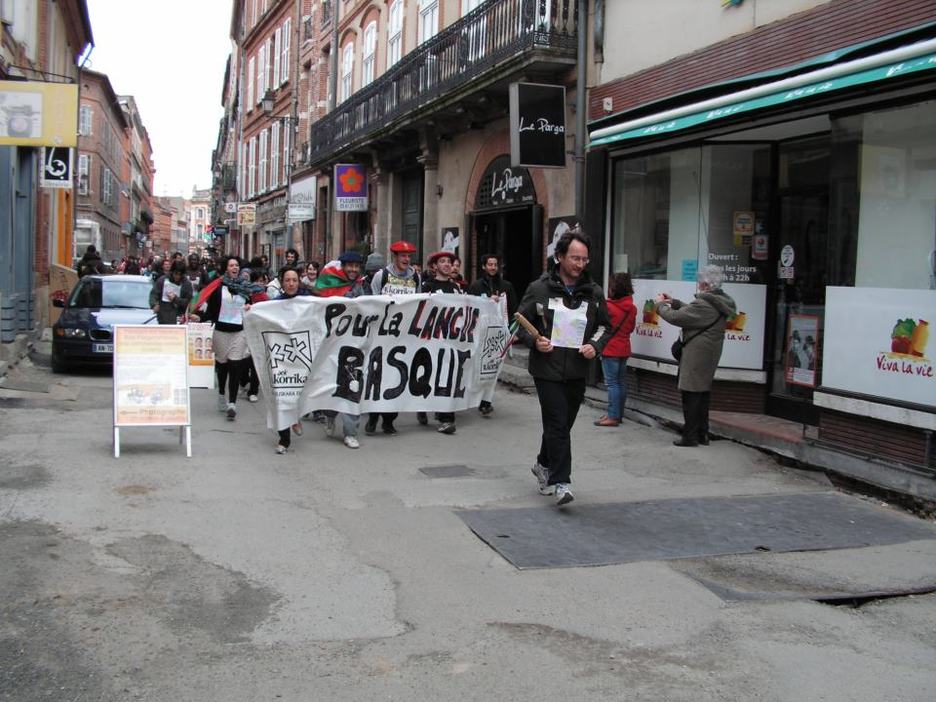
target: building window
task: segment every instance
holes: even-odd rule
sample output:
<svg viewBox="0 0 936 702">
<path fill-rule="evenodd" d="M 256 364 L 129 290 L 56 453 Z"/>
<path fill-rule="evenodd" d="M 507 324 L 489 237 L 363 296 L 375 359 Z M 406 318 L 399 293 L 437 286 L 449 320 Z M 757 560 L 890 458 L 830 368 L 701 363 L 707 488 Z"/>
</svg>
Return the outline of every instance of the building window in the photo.
<svg viewBox="0 0 936 702">
<path fill-rule="evenodd" d="M 266 53 L 267 55 L 266 43 L 259 48 L 257 59 L 257 81 L 256 104 L 260 103 L 266 91 L 266 75 L 267 71 L 266 62 Z"/>
<path fill-rule="evenodd" d="M 278 122 L 274 122 L 271 127 L 270 147 L 271 161 L 271 167 L 270 180 L 271 188 L 275 188 L 279 186 L 280 182 L 280 164 L 279 141 L 280 125 Z"/>
<path fill-rule="evenodd" d="M 89 191 L 88 183 L 91 166 L 91 155 L 81 154 L 78 159 L 78 193 L 81 195 L 88 195 Z"/>
<path fill-rule="evenodd" d="M 362 88 L 372 82 L 374 78 L 375 68 L 377 27 L 376 22 L 374 20 L 365 27 L 363 43 L 362 78 L 361 82 Z"/>
<path fill-rule="evenodd" d="M 251 57 L 248 62 L 247 79 L 247 110 L 250 111 L 253 107 L 255 103 L 254 98 L 254 87 L 255 65 L 255 58 Z"/>
<path fill-rule="evenodd" d="M 264 192 L 267 188 L 267 173 L 268 151 L 268 131 L 265 129 L 260 132 L 259 151 L 259 192 Z"/>
<path fill-rule="evenodd" d="M 483 0 L 463 0 L 463 15 L 465 15 L 472 11 L 479 6 L 485 1 Z"/>
<path fill-rule="evenodd" d="M 341 77 L 340 101 L 342 102 L 348 99 L 352 93 L 353 81 L 354 46 L 353 41 L 345 45 L 343 51 Z"/>
<path fill-rule="evenodd" d="M 290 70 L 289 64 L 290 56 L 291 30 L 291 18 L 287 18 L 284 23 L 282 29 L 281 59 L 280 64 L 280 82 L 284 83 L 289 80 Z"/>
<path fill-rule="evenodd" d="M 403 4 L 402 0 L 395 0 L 391 5 L 389 10 L 388 31 L 387 66 L 388 69 L 399 61 L 402 55 Z"/>
<path fill-rule="evenodd" d="M 283 162 L 285 174 L 284 181 L 288 180 L 289 173 L 291 168 L 290 147 L 291 130 L 288 128 L 284 128 L 282 133 L 283 149 Z"/>
<path fill-rule="evenodd" d="M 82 136 L 88 136 L 92 135 L 92 123 L 93 113 L 91 107 L 86 105 L 80 107 L 79 120 L 79 134 Z"/>
<path fill-rule="evenodd" d="M 204 210 L 201 208 L 197 208 L 196 211 L 196 219 L 201 220 L 205 219 L 204 218 Z"/>
<path fill-rule="evenodd" d="M 276 86 L 280 85 L 281 50 L 282 32 L 282 28 L 277 28 L 274 33 L 273 52 L 272 86 Z"/>
<path fill-rule="evenodd" d="M 424 42 L 433 37 L 438 32 L 438 0 L 422 0 L 420 4 L 419 19 L 419 39 L 420 43 Z"/>
<path fill-rule="evenodd" d="M 246 143 L 241 143 L 241 175 L 240 182 L 238 185 L 238 191 L 239 195 L 242 200 L 247 198 L 247 188 L 248 180 L 247 176 L 248 168 L 248 149 Z"/>
<path fill-rule="evenodd" d="M 256 193 L 256 137 L 252 137 L 249 141 L 248 174 L 248 198 L 252 198 Z"/>
</svg>

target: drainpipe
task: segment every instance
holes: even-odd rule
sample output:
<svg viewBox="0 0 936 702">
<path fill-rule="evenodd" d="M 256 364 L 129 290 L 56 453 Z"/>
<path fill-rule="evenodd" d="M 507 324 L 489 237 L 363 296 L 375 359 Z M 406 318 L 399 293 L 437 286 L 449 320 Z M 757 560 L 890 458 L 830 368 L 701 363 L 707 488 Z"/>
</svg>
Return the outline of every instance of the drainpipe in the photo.
<svg viewBox="0 0 936 702">
<path fill-rule="evenodd" d="M 588 13 L 588 0 L 578 0 L 578 18 L 577 25 L 578 39 L 577 62 L 576 95 L 576 126 L 574 147 L 575 215 L 580 225 L 584 220 L 585 178 L 585 143 L 586 127 L 587 53 L 588 25 L 587 21 Z"/>
<path fill-rule="evenodd" d="M 339 53 L 338 49 L 339 33 L 339 4 L 337 0 L 333 0 L 331 51 L 331 57 L 329 79 L 329 89 L 328 112 L 331 113 L 335 110 L 337 102 L 338 67 Z M 326 236 L 334 238 L 333 234 L 334 218 L 335 192 L 333 179 L 334 173 L 333 169 L 329 176 L 329 205 L 327 209 Z M 326 238 L 326 252 L 330 247 L 330 241 Z"/>
</svg>

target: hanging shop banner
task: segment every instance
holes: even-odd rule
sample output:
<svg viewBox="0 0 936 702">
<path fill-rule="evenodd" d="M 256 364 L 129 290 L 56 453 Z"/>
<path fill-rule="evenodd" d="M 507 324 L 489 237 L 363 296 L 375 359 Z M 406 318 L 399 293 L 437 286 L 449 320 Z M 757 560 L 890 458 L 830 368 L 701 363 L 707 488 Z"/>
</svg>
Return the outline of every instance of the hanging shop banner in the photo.
<svg viewBox="0 0 936 702">
<path fill-rule="evenodd" d="M 512 83 L 509 87 L 511 164 L 515 166 L 564 168 L 566 164 L 565 92 L 564 86 L 528 83 Z"/>
<path fill-rule="evenodd" d="M 239 203 L 237 206 L 237 226 L 254 226 L 256 222 L 256 203 Z"/>
<path fill-rule="evenodd" d="M 814 388 L 817 383 L 817 369 L 819 337 L 819 317 L 814 315 L 790 314 L 789 320 L 784 360 L 785 372 L 785 379 L 788 384 Z"/>
<path fill-rule="evenodd" d="M 931 329 L 936 311 L 936 291 L 928 290 L 837 287 L 826 287 L 825 330 L 822 354 L 823 387 L 936 407 L 936 371 L 933 366 L 936 349 L 931 339 Z"/>
<path fill-rule="evenodd" d="M 212 341 L 213 324 L 205 322 L 200 323 L 190 323 L 186 324 L 187 332 L 188 354 L 188 381 L 189 387 L 210 388 L 214 386 L 214 361 Z"/>
<path fill-rule="evenodd" d="M 67 147 L 44 147 L 42 151 L 42 161 L 40 171 L 40 187 L 54 189 L 68 189 L 72 188 L 73 165 L 72 160 L 72 150 Z"/>
<path fill-rule="evenodd" d="M 507 206 L 532 204 L 536 204 L 536 196 L 532 178 L 529 171 L 524 167 L 512 167 L 510 163 L 510 156 L 505 154 L 492 160 L 482 177 L 475 199 L 475 210 L 479 211 Z"/>
<path fill-rule="evenodd" d="M 722 289 L 734 299 L 738 310 L 736 315 L 729 319 L 725 331 L 725 339 L 719 367 L 759 370 L 763 369 L 763 356 L 766 310 L 766 286 L 751 284 L 725 284 Z M 665 293 L 673 298 L 689 303 L 693 301 L 697 285 L 691 282 L 670 280 L 650 280 L 638 279 L 633 281 L 635 292 L 633 298 L 638 311 L 636 326 L 631 338 L 632 352 L 637 355 L 675 363 L 671 351 L 672 344 L 678 337 L 680 329 L 662 319 L 655 310 L 655 298 L 660 293 Z"/>
<path fill-rule="evenodd" d="M 182 426 L 190 424 L 189 393 L 187 379 L 187 331 L 185 326 L 165 325 L 114 325 L 113 384 L 114 426 Z"/>
<path fill-rule="evenodd" d="M 357 212 L 368 211 L 368 188 L 366 167 L 358 164 L 336 164 L 334 176 L 335 190 L 335 210 L 342 212 Z"/>
<path fill-rule="evenodd" d="M 315 201 L 317 190 L 317 178 L 313 176 L 295 180 L 290 184 L 289 193 L 288 216 L 290 222 L 299 222 L 315 219 Z"/>
<path fill-rule="evenodd" d="M 77 147 L 78 100 L 78 86 L 74 84 L 65 84 L 25 81 L 0 81 L 0 146 L 22 146 Z"/>
<path fill-rule="evenodd" d="M 425 411 L 448 412 L 477 407 L 481 400 L 492 398 L 508 336 L 502 310 L 490 299 L 464 295 L 422 294 L 399 296 L 369 296 L 352 299 L 303 297 L 254 304 L 244 318 L 245 330 L 268 410 L 268 427 L 280 430 L 290 427 L 309 411 L 327 409 L 358 415 L 364 412 Z"/>
</svg>

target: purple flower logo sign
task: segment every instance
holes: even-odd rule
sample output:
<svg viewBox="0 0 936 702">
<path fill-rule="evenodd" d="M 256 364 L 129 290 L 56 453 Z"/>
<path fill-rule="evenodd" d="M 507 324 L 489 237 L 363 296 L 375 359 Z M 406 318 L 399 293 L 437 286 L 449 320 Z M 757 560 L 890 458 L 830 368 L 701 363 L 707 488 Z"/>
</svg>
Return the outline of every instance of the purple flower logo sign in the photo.
<svg viewBox="0 0 936 702">
<path fill-rule="evenodd" d="M 334 181 L 335 185 L 336 211 L 366 211 L 368 207 L 368 191 L 366 169 L 363 165 L 355 164 L 337 164 L 335 168 Z"/>
</svg>

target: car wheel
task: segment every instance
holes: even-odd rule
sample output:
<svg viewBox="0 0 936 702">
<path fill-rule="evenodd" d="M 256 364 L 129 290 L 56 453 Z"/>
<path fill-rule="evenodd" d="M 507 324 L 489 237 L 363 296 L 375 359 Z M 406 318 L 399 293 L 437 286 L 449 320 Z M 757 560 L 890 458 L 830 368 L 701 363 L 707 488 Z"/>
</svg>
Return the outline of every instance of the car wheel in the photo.
<svg viewBox="0 0 936 702">
<path fill-rule="evenodd" d="M 51 368 L 54 373 L 64 373 L 67 371 L 68 367 L 64 360 L 58 356 L 52 353 L 51 358 Z"/>
</svg>

